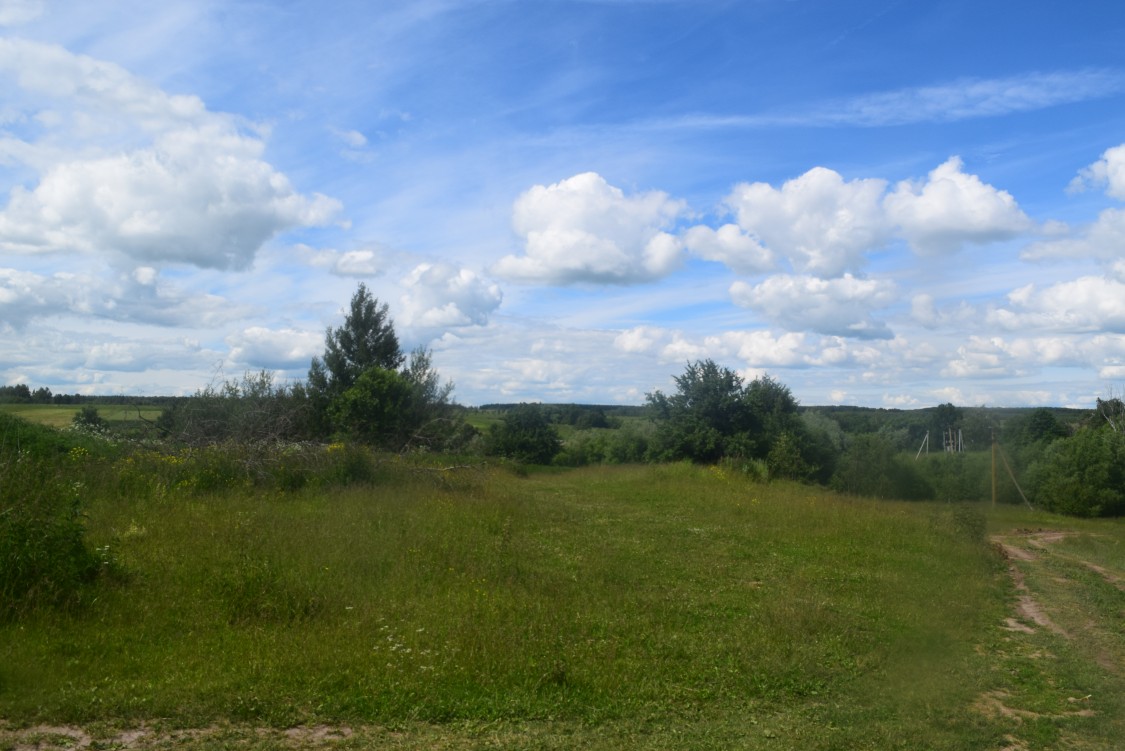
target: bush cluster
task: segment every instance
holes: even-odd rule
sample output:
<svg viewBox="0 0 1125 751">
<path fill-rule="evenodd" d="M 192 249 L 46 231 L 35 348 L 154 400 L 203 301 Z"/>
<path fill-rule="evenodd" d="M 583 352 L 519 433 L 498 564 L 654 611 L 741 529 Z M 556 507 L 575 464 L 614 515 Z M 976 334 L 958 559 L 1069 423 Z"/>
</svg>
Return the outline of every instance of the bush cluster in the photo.
<svg viewBox="0 0 1125 751">
<path fill-rule="evenodd" d="M 501 423 L 492 425 L 486 437 L 484 450 L 487 455 L 502 457 L 529 464 L 550 464 L 562 448 L 562 442 L 557 431 L 551 424 L 538 404 L 520 404 L 506 412 Z"/>
<path fill-rule="evenodd" d="M 762 376 L 746 384 L 732 369 L 721 367 L 710 359 L 689 364 L 682 375 L 675 377 L 677 392 L 668 396 L 658 390 L 646 396 L 656 422 L 656 429 L 648 453 L 649 458 L 658 461 L 690 460 L 695 462 L 714 463 L 725 458 L 765 460 L 771 477 L 805 481 L 823 481 L 832 475 L 834 457 L 828 437 L 812 431 L 798 413 L 798 403 L 786 386 L 768 376 Z"/>
<path fill-rule="evenodd" d="M 82 511 L 82 484 L 75 482 L 67 483 L 50 464 L 25 454 L 0 458 L 0 604 L 0 617 L 11 617 L 46 606 L 70 607 L 78 604 L 85 586 L 95 579 L 99 570 L 98 559 L 86 545 Z"/>
<path fill-rule="evenodd" d="M 71 608 L 81 604 L 86 587 L 113 563 L 89 547 L 85 539 L 84 504 L 91 489 L 82 468 L 105 457 L 107 447 L 83 432 L 63 432 L 32 424 L 0 413 L 0 618 L 8 618 L 45 607 Z"/>
</svg>

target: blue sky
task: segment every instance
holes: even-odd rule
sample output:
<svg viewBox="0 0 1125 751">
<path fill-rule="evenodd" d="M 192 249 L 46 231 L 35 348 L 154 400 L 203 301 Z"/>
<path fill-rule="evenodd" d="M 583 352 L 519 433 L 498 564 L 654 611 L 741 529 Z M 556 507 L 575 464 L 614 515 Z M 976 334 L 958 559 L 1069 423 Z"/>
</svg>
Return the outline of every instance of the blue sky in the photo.
<svg viewBox="0 0 1125 751">
<path fill-rule="evenodd" d="M 301 378 L 360 281 L 388 305 L 405 346 L 427 346 L 463 404 L 509 401 L 639 403 L 694 359 L 711 358 L 751 378 L 766 372 L 789 386 L 801 403 L 910 408 L 936 404 L 1084 406 L 1125 386 L 1125 5 L 1112 1 L 839 2 L 823 0 L 497 0 L 341 2 L 68 2 L 0 0 L 0 382 L 96 394 L 187 394 L 210 383 L 266 368 L 283 380 Z"/>
</svg>

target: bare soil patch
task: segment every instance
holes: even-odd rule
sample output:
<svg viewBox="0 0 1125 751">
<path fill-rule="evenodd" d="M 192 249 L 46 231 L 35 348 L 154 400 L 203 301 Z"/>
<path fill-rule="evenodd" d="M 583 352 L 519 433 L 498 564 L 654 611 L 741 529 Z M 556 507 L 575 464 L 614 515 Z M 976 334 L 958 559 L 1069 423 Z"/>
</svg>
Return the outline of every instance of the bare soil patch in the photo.
<svg viewBox="0 0 1125 751">
<path fill-rule="evenodd" d="M 163 729 L 146 725 L 131 728 L 101 731 L 73 725 L 41 725 L 17 729 L 0 725 L 0 748 L 9 748 L 15 751 L 73 751 L 77 749 L 117 749 L 121 750 L 174 749 L 189 745 L 206 744 L 226 748 L 265 748 L 290 750 L 331 748 L 352 737 L 354 733 L 352 728 L 341 726 L 302 726 L 281 730 L 277 729 L 218 725 L 191 729 Z"/>
<path fill-rule="evenodd" d="M 1027 585 L 1022 571 L 1013 563 L 1009 563 L 1008 570 L 1014 584 L 1020 595 L 1017 601 L 1015 617 L 1006 618 L 1005 626 L 1008 630 L 1026 633 L 1035 633 L 1032 625 L 1044 628 L 1066 638 L 1070 638 L 1066 631 L 1056 624 L 1047 614 L 1043 606 L 1032 595 Z M 997 536 L 992 539 L 994 545 L 1008 561 L 1033 562 L 1039 560 L 1038 556 L 1024 548 L 1008 543 L 1003 537 Z M 1065 537 L 1065 532 L 1059 534 Z"/>
<path fill-rule="evenodd" d="M 1010 631 L 1031 634 L 1038 628 L 1043 628 L 1069 640 L 1078 638 L 1051 618 L 1046 609 L 1029 588 L 1019 564 L 1026 566 L 1037 566 L 1045 560 L 1053 559 L 1088 569 L 1118 589 L 1125 591 L 1125 582 L 1120 575 L 1096 563 L 1055 549 L 1052 545 L 1081 534 L 1075 531 L 1018 529 L 1006 535 L 996 535 L 991 538 L 993 545 L 1009 563 L 1008 571 L 1018 593 L 1014 616 L 1006 619 L 1004 627 Z M 1099 649 L 1092 656 L 1096 663 L 1110 672 L 1120 675 L 1122 667 L 1118 659 L 1107 650 Z M 1088 632 L 1100 626 L 1091 620 L 1084 626 L 1075 626 L 1080 633 Z M 1065 586 L 1072 583 L 1068 578 L 1054 578 L 1057 583 Z"/>
</svg>

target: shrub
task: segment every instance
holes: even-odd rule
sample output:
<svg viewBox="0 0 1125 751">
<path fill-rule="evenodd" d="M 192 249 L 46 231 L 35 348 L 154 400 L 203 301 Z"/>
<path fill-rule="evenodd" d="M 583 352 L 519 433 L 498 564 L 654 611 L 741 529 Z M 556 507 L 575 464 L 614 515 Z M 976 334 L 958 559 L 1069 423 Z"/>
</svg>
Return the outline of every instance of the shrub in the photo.
<svg viewBox="0 0 1125 751">
<path fill-rule="evenodd" d="M 802 457 L 798 439 L 791 433 L 787 431 L 781 433 L 773 444 L 766 458 L 766 462 L 771 477 L 795 480 L 805 480 L 811 473 L 811 468 Z"/>
<path fill-rule="evenodd" d="M 240 381 L 230 380 L 218 386 L 210 385 L 192 396 L 165 409 L 155 424 L 161 436 L 183 445 L 198 446 L 234 441 L 243 444 L 274 443 L 304 439 L 311 435 L 311 408 L 305 390 L 298 386 L 281 386 L 273 384 L 273 377 L 267 370 L 255 374 L 246 372 Z"/>
<path fill-rule="evenodd" d="M 373 367 L 364 371 L 352 385 L 332 401 L 329 410 L 333 423 L 342 431 L 351 437 L 362 441 L 395 449 L 401 448 L 409 436 L 409 426 L 406 420 L 414 392 L 412 385 L 406 378 L 395 371 L 379 367 Z"/>
<path fill-rule="evenodd" d="M 689 364 L 682 375 L 674 377 L 677 392 L 668 396 L 657 390 L 646 396 L 657 422 L 658 427 L 654 443 L 656 458 L 662 460 L 690 459 L 697 462 L 712 463 L 726 456 L 744 455 L 749 447 L 747 439 L 755 432 L 755 414 L 741 377 L 731 369 L 720 366 L 710 359 Z"/>
<path fill-rule="evenodd" d="M 0 618 L 11 618 L 43 606 L 69 606 L 79 602 L 82 588 L 97 576 L 100 561 L 87 546 L 81 508 L 82 483 L 63 484 L 53 466 L 26 456 L 0 457 Z"/>
<path fill-rule="evenodd" d="M 86 545 L 82 501 L 88 491 L 87 482 L 97 484 L 102 478 L 92 462 L 99 457 L 112 455 L 118 449 L 83 432 L 61 431 L 0 413 L 0 618 L 10 618 L 46 606 L 66 607 L 79 603 L 85 586 L 97 576 L 104 563 L 112 563 L 107 556 L 99 556 Z M 82 464 L 82 475 L 63 471 L 69 465 Z M 81 476 L 83 481 L 73 481 L 74 476 Z"/>
<path fill-rule="evenodd" d="M 820 438 L 814 439 L 798 413 L 798 404 L 788 387 L 766 375 L 747 383 L 734 371 L 718 365 L 711 359 L 688 364 L 684 374 L 674 377 L 677 392 L 668 396 L 657 390 L 647 395 L 650 412 L 657 425 L 649 448 L 650 458 L 659 461 L 688 459 L 694 462 L 712 463 L 724 458 L 765 458 L 777 476 L 809 480 L 830 472 L 832 462 L 822 450 Z"/>
<path fill-rule="evenodd" d="M 554 463 L 561 466 L 571 466 L 575 467 L 603 463 L 606 455 L 606 445 L 605 430 L 593 429 L 575 432 L 564 444 L 562 449 L 554 458 Z"/>
<path fill-rule="evenodd" d="M 94 429 L 104 429 L 108 424 L 106 420 L 100 416 L 97 408 L 91 405 L 87 405 L 82 407 L 80 411 L 75 414 L 72 420 L 72 424 L 77 428 Z"/>
<path fill-rule="evenodd" d="M 1041 460 L 1032 469 L 1032 494 L 1038 504 L 1049 510 L 1070 515 L 1093 517 L 1125 515 L 1125 435 L 1107 426 L 1086 428 L 1069 438 L 1056 440 L 1047 447 Z"/>
<path fill-rule="evenodd" d="M 354 444 L 334 443 L 325 447 L 326 464 L 317 472 L 317 479 L 321 484 L 340 485 L 369 482 L 375 478 L 376 470 L 376 462 L 370 451 L 364 446 Z"/>
<path fill-rule="evenodd" d="M 560 437 L 555 429 L 548 421 L 541 408 L 533 404 L 521 404 L 507 411 L 501 423 L 490 426 L 485 445 L 485 454 L 502 457 L 533 464 L 549 464 L 560 451 L 562 447 Z"/>
<path fill-rule="evenodd" d="M 606 443 L 604 461 L 611 464 L 618 464 L 639 463 L 645 460 L 649 450 L 651 430 L 630 424 L 612 432 Z"/>
</svg>

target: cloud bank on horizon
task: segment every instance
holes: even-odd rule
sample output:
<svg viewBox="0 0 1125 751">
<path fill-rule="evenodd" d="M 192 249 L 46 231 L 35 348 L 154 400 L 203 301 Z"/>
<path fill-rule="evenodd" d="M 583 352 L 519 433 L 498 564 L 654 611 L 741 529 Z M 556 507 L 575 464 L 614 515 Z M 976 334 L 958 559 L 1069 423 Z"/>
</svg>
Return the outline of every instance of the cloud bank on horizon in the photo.
<svg viewBox="0 0 1125 751">
<path fill-rule="evenodd" d="M 781 2 L 445 1 L 313 6 L 192 0 L 100 6 L 68 0 L 0 0 L 0 383 L 100 394 L 188 394 L 216 379 L 263 369 L 301 379 L 360 280 L 388 303 L 405 346 L 426 346 L 464 404 L 526 400 L 636 404 L 694 359 L 710 357 L 751 377 L 768 371 L 805 403 L 903 407 L 955 404 L 1087 406 L 1125 384 L 1125 64 L 1119 52 L 1125 9 L 1090 3 L 1065 15 L 1007 0 L 981 7 L 965 0 L 924 8 L 882 0 Z"/>
</svg>

